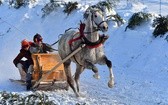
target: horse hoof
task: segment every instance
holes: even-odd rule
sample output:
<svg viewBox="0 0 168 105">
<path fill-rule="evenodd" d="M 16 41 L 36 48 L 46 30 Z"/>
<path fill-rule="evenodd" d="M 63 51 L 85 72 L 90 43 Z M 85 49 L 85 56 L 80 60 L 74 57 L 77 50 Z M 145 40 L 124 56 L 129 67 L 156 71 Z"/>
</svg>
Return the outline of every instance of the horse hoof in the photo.
<svg viewBox="0 0 168 105">
<path fill-rule="evenodd" d="M 108 83 L 108 87 L 111 88 L 115 87 L 114 86 L 114 81 L 110 80 Z"/>
<path fill-rule="evenodd" d="M 76 93 L 76 97 L 80 97 L 79 93 Z"/>
<path fill-rule="evenodd" d="M 96 79 L 100 79 L 100 77 L 98 73 L 96 73 L 92 76 Z"/>
<path fill-rule="evenodd" d="M 69 84 L 68 83 L 64 84 L 67 85 L 63 88 L 67 91 L 69 90 Z"/>
<path fill-rule="evenodd" d="M 85 95 L 80 93 L 79 99 L 80 98 L 85 98 Z"/>
<path fill-rule="evenodd" d="M 65 89 L 67 92 L 69 90 L 69 86 L 66 86 Z"/>
</svg>

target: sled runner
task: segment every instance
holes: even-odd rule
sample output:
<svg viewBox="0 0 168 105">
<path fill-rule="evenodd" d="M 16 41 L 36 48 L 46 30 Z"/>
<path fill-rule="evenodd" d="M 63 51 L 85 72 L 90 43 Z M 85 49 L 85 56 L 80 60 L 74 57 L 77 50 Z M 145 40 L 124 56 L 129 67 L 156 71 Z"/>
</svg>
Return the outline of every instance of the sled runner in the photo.
<svg viewBox="0 0 168 105">
<path fill-rule="evenodd" d="M 21 80 L 9 79 L 10 81 L 18 84 L 25 85 L 26 85 L 26 82 L 25 82 Z"/>
</svg>

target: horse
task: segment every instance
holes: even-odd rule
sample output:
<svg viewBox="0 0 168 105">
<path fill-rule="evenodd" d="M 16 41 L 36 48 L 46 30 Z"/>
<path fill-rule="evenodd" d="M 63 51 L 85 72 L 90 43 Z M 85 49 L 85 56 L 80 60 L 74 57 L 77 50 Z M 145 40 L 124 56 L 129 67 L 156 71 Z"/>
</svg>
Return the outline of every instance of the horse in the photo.
<svg viewBox="0 0 168 105">
<path fill-rule="evenodd" d="M 80 32 L 78 32 L 75 30 L 69 30 L 64 33 L 59 40 L 58 47 L 58 52 L 61 58 L 63 59 L 67 57 L 70 53 L 76 49 L 83 43 L 84 43 L 87 45 L 83 48 L 77 53 L 74 56 L 67 60 L 63 63 L 67 80 L 68 85 L 70 86 L 78 98 L 79 96 L 80 98 L 79 89 L 79 81 L 80 75 L 84 70 L 85 69 L 91 69 L 94 73 L 93 77 L 94 77 L 97 79 L 101 78 L 100 77 L 98 73 L 98 69 L 95 65 L 95 64 L 99 64 L 103 65 L 106 64 L 109 69 L 110 79 L 108 83 L 108 85 L 111 89 L 114 85 L 114 76 L 112 68 L 112 63 L 106 56 L 104 52 L 103 46 L 103 42 L 105 42 L 100 40 L 106 38 L 105 35 L 99 35 L 98 31 L 106 32 L 108 29 L 108 25 L 105 20 L 103 14 L 103 12 L 98 8 L 89 7 L 85 12 L 84 15 L 84 23 L 82 24 L 80 28 Z M 70 66 L 71 62 L 74 62 L 76 65 L 76 69 L 74 77 L 74 79 L 71 73 L 71 69 Z M 76 83 L 76 87 L 75 88 L 75 83 Z M 83 24 L 84 27 L 82 27 Z"/>
</svg>

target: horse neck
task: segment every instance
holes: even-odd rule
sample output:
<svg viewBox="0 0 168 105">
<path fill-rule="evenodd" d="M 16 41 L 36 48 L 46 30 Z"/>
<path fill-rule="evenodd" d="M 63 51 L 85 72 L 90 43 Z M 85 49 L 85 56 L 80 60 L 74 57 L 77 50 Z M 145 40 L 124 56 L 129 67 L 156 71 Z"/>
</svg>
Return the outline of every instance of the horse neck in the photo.
<svg viewBox="0 0 168 105">
<path fill-rule="evenodd" d="M 89 41 L 94 42 L 98 41 L 99 40 L 99 36 L 98 31 L 95 31 L 95 29 L 93 27 L 92 21 L 88 20 L 84 22 L 86 23 L 84 24 L 86 24 L 84 32 L 88 33 L 84 35 L 86 36 L 86 37 Z"/>
</svg>

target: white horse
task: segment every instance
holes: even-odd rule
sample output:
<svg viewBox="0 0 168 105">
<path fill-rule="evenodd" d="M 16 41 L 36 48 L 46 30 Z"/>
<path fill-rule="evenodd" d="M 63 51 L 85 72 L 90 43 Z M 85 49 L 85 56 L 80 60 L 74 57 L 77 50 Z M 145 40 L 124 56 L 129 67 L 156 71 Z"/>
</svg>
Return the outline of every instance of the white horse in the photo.
<svg viewBox="0 0 168 105">
<path fill-rule="evenodd" d="M 74 30 L 70 30 L 64 33 L 61 37 L 59 41 L 58 50 L 59 53 L 61 58 L 63 59 L 66 57 L 73 51 L 77 48 L 83 43 L 87 44 L 86 45 L 86 47 L 85 47 L 72 57 L 64 63 L 64 65 L 65 73 L 67 77 L 67 81 L 69 85 L 73 90 L 77 97 L 79 97 L 80 96 L 79 91 L 79 79 L 80 75 L 84 70 L 85 69 L 90 69 L 96 74 L 92 75 L 96 78 L 100 78 L 99 76 L 97 67 L 93 64 L 105 64 L 108 66 L 110 75 L 110 79 L 108 83 L 108 85 L 111 89 L 114 85 L 114 77 L 112 69 L 112 64 L 110 60 L 108 60 L 104 53 L 103 44 L 105 38 L 106 40 L 106 36 L 100 36 L 98 33 L 98 31 L 100 31 L 104 32 L 108 30 L 108 26 L 105 20 L 102 12 L 100 9 L 96 8 L 89 7 L 86 11 L 84 15 L 84 20 L 85 18 L 84 24 L 82 24 L 79 32 L 77 32 Z M 76 70 L 74 79 L 73 79 L 70 66 L 71 61 L 73 61 L 76 65 Z M 75 89 L 74 82 L 74 81 L 75 79 L 76 84 L 76 88 Z"/>
</svg>

